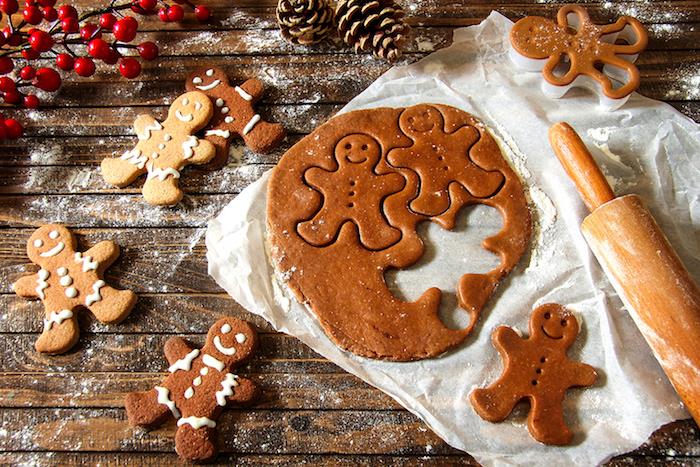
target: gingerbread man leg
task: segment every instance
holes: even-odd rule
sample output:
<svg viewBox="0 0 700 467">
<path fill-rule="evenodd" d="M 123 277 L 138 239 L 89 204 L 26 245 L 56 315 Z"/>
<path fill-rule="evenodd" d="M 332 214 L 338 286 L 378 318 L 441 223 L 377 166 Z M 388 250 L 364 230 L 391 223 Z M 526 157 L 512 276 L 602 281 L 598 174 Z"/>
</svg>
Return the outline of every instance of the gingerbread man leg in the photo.
<svg viewBox="0 0 700 467">
<path fill-rule="evenodd" d="M 98 280 L 93 284 L 92 291 L 86 298 L 86 305 L 89 309 L 100 322 L 107 324 L 115 324 L 120 322 L 127 317 L 136 301 L 136 296 L 131 290 L 119 290 L 105 284 L 104 281 Z"/>
<path fill-rule="evenodd" d="M 486 388 L 476 388 L 470 395 L 473 407 L 483 419 L 493 422 L 499 422 L 508 417 L 519 399 L 506 385 L 496 385 Z"/>
<path fill-rule="evenodd" d="M 71 310 L 61 310 L 53 312 L 47 311 L 44 323 L 44 330 L 38 339 L 35 344 L 35 349 L 39 352 L 49 354 L 58 354 L 63 353 L 75 345 L 79 337 L 79 329 L 76 316 Z"/>
<path fill-rule="evenodd" d="M 259 121 L 250 132 L 246 134 L 245 130 L 242 136 L 246 145 L 251 148 L 254 152 L 265 154 L 273 150 L 284 137 L 285 133 L 284 127 L 281 124 Z"/>
<path fill-rule="evenodd" d="M 159 402 L 159 395 L 157 389 L 153 389 L 149 391 L 128 393 L 126 397 L 125 405 L 129 421 L 134 425 L 146 427 L 154 427 L 164 423 L 171 414 L 170 410 L 166 404 Z M 167 398 L 165 393 L 160 398 Z"/>
<path fill-rule="evenodd" d="M 564 420 L 562 402 L 563 398 L 563 394 L 556 394 L 548 397 L 549 401 L 540 396 L 534 398 L 531 403 L 531 408 L 528 417 L 528 428 L 532 436 L 537 440 L 543 443 L 553 445 L 565 445 L 570 443 L 573 436 L 573 434 L 567 426 Z"/>
<path fill-rule="evenodd" d="M 146 201 L 152 204 L 169 206 L 177 204 L 183 198 L 183 193 L 178 184 L 177 179 L 173 176 L 167 176 L 162 180 L 156 176 L 151 178 L 148 178 L 144 184 L 142 192 Z"/>
<path fill-rule="evenodd" d="M 196 461 L 209 459 L 215 456 L 218 451 L 216 444 L 216 432 L 214 428 L 206 426 L 195 428 L 189 424 L 179 424 L 175 437 L 176 451 L 180 456 L 191 461 Z"/>
</svg>

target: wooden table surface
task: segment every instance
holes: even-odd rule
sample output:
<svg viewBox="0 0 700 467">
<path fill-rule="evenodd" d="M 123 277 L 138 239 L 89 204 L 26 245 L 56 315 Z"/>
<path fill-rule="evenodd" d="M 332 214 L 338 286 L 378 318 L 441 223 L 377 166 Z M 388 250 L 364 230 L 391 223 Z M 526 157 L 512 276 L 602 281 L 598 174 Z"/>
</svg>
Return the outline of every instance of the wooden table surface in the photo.
<svg viewBox="0 0 700 467">
<path fill-rule="evenodd" d="M 27 128 L 25 139 L 4 143 L 0 152 L 0 418 L 0 463 L 159 465 L 178 462 L 174 450 L 174 422 L 148 433 L 128 426 L 122 404 L 126 392 L 150 388 L 160 381 L 166 368 L 161 346 L 169 336 L 184 335 L 199 344 L 216 317 L 229 314 L 251 320 L 260 328 L 262 345 L 258 356 L 241 372 L 257 380 L 265 392 L 259 404 L 250 410 L 226 410 L 219 423 L 221 462 L 247 464 L 335 463 L 345 465 L 474 463 L 472 457 L 445 444 L 420 421 L 381 392 L 350 376 L 293 338 L 273 331 L 264 321 L 249 314 L 226 295 L 207 274 L 204 239 L 206 223 L 242 189 L 275 164 L 285 150 L 328 118 L 390 67 L 385 63 L 331 44 L 306 49 L 283 42 L 276 29 L 275 0 L 206 0 L 216 14 L 212 24 L 163 24 L 153 19 L 145 20 L 143 37 L 160 43 L 162 58 L 148 65 L 136 81 L 121 80 L 113 70 L 102 70 L 91 79 L 66 79 L 61 90 L 39 110 L 18 112 Z M 143 202 L 137 185 L 119 191 L 106 185 L 97 170 L 101 160 L 135 145 L 131 124 L 138 113 L 149 112 L 163 118 L 169 102 L 182 91 L 186 74 L 204 64 L 223 67 L 235 82 L 257 76 L 269 87 L 260 111 L 266 119 L 283 122 L 290 134 L 282 148 L 269 156 L 256 155 L 238 144 L 232 149 L 235 156 L 222 171 L 188 167 L 179 182 L 187 193 L 182 203 L 173 209 L 151 208 Z M 63 356 L 50 357 L 37 354 L 32 347 L 42 327 L 42 303 L 22 300 L 12 293 L 11 284 L 25 272 L 37 270 L 26 257 L 25 242 L 35 227 L 50 222 L 64 223 L 77 232 L 81 251 L 106 238 L 122 246 L 122 256 L 108 274 L 110 283 L 137 291 L 140 300 L 131 316 L 120 326 L 103 326 L 85 312 L 80 319 L 83 332 L 79 345 Z M 698 122 L 700 114 L 700 1 L 667 1 L 585 2 L 595 20 L 613 21 L 620 14 L 632 14 L 650 27 L 650 48 L 638 58 L 642 77 L 641 94 L 667 102 Z M 529 14 L 553 16 L 562 3 L 551 1 L 499 1 L 420 0 L 403 2 L 413 28 L 402 63 L 409 63 L 450 43 L 453 28 L 479 23 L 494 8 L 514 20 Z M 694 422 L 685 419 L 661 428 L 636 450 L 613 459 L 613 464 L 700 464 L 700 434 Z M 82 0 L 74 2 L 80 9 L 99 2 Z"/>
</svg>

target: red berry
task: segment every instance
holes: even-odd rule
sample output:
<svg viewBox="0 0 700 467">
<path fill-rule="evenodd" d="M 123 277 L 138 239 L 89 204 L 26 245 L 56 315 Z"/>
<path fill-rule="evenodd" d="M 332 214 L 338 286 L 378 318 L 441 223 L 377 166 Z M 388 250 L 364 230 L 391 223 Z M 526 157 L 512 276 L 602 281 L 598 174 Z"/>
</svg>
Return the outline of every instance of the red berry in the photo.
<svg viewBox="0 0 700 467">
<path fill-rule="evenodd" d="M 23 49 L 22 52 L 22 56 L 27 60 L 33 60 L 39 58 L 40 54 L 40 53 L 33 49 Z"/>
<path fill-rule="evenodd" d="M 16 85 L 14 80 L 8 77 L 1 77 L 0 80 L 0 91 L 5 92 L 12 92 L 16 90 Z"/>
<path fill-rule="evenodd" d="M 207 7 L 203 5 L 197 5 L 194 10 L 196 19 L 201 22 L 207 21 L 211 16 L 211 12 L 208 7 Z"/>
<path fill-rule="evenodd" d="M 105 13 L 100 16 L 99 20 L 99 24 L 101 28 L 111 30 L 115 23 L 116 22 L 116 18 L 113 14 L 109 13 Z"/>
<path fill-rule="evenodd" d="M 138 23 L 133 17 L 127 16 L 117 21 L 113 27 L 113 33 L 116 39 L 126 43 L 130 42 L 135 38 L 137 31 Z"/>
<path fill-rule="evenodd" d="M 102 61 L 107 64 L 109 65 L 113 65 L 117 63 L 120 57 L 120 55 L 115 49 L 110 47 L 107 51 L 106 56 L 102 57 Z"/>
<path fill-rule="evenodd" d="M 99 31 L 99 27 L 92 23 L 85 23 L 80 29 L 79 34 L 84 40 L 88 40 L 101 37 L 101 33 Z"/>
<path fill-rule="evenodd" d="M 34 25 L 39 24 L 42 20 L 42 15 L 41 11 L 38 7 L 34 6 L 29 6 L 23 10 L 23 19 L 28 23 Z"/>
<path fill-rule="evenodd" d="M 0 74 L 6 74 L 10 72 L 14 69 L 14 64 L 11 58 L 4 56 L 6 57 L 0 57 Z"/>
<path fill-rule="evenodd" d="M 77 11 L 73 6 L 69 5 L 61 5 L 57 10 L 58 18 L 62 20 L 68 18 L 72 18 L 77 19 L 78 15 Z"/>
<path fill-rule="evenodd" d="M 69 33 L 73 33 L 78 32 L 79 28 L 79 24 L 76 18 L 68 17 L 69 18 L 62 19 L 61 22 L 61 26 L 64 32 Z"/>
<path fill-rule="evenodd" d="M 25 80 L 29 80 L 33 79 L 36 74 L 36 70 L 31 66 L 24 66 L 20 71 L 20 77 Z"/>
<path fill-rule="evenodd" d="M 140 44 L 137 47 L 138 52 L 143 59 L 148 61 L 153 60 L 157 58 L 159 50 L 156 44 L 152 42 L 148 41 Z"/>
<path fill-rule="evenodd" d="M 22 126 L 17 120 L 13 119 L 6 119 L 3 126 L 6 132 L 6 136 L 11 139 L 15 139 L 19 138 L 22 134 L 24 130 Z"/>
<path fill-rule="evenodd" d="M 44 7 L 42 11 L 42 14 L 45 20 L 51 22 L 55 21 L 58 17 L 58 15 L 56 9 L 52 7 Z"/>
<path fill-rule="evenodd" d="M 177 22 L 181 21 L 184 17 L 184 11 L 182 7 L 178 5 L 173 5 L 167 8 L 167 14 L 169 21 Z"/>
<path fill-rule="evenodd" d="M 89 55 L 97 59 L 101 59 L 107 56 L 109 52 L 108 51 L 110 48 L 108 44 L 102 39 L 97 38 L 90 41 L 87 46 L 87 50 Z"/>
<path fill-rule="evenodd" d="M 44 52 L 50 50 L 54 43 L 53 39 L 50 34 L 44 31 L 40 30 L 34 30 L 29 36 L 28 40 L 29 44 L 35 51 L 40 52 Z"/>
<path fill-rule="evenodd" d="M 73 57 L 66 53 L 60 53 L 56 58 L 56 64 L 61 70 L 68 71 L 73 69 L 74 61 Z"/>
<path fill-rule="evenodd" d="M 59 74 L 54 69 L 48 68 L 39 68 L 36 72 L 36 76 L 33 83 L 37 87 L 48 92 L 53 92 L 57 90 L 61 84 L 61 79 Z"/>
<path fill-rule="evenodd" d="M 95 65 L 92 59 L 85 57 L 80 57 L 75 60 L 74 67 L 75 72 L 80 76 L 87 77 L 91 76 L 95 71 Z"/>
<path fill-rule="evenodd" d="M 5 103 L 10 104 L 18 104 L 21 98 L 19 93 L 15 90 L 13 91 L 8 91 L 4 93 L 3 98 Z"/>
<path fill-rule="evenodd" d="M 161 21 L 163 22 L 167 22 L 169 21 L 167 9 L 163 8 L 161 8 L 158 12 L 158 16 Z"/>
<path fill-rule="evenodd" d="M 152 11 L 156 8 L 157 4 L 157 0 L 139 0 L 138 3 L 139 6 L 146 11 Z"/>
<path fill-rule="evenodd" d="M 24 97 L 23 102 L 24 107 L 33 109 L 38 107 L 39 105 L 39 100 L 37 96 L 35 95 L 28 95 Z"/>
<path fill-rule="evenodd" d="M 141 66 L 139 62 L 135 59 L 131 57 L 121 58 L 119 65 L 119 70 L 122 75 L 128 79 L 132 79 L 136 77 L 140 74 L 141 70 Z"/>
<path fill-rule="evenodd" d="M 18 11 L 19 7 L 17 0 L 0 0 L 0 10 L 6 14 L 10 15 L 15 13 Z"/>
</svg>

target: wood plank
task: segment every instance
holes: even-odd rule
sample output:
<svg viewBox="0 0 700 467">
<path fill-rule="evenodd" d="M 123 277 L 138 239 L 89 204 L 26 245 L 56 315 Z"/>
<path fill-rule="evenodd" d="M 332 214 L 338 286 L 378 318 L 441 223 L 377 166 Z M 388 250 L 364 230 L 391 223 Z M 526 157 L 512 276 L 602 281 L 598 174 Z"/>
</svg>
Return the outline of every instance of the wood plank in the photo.
<svg viewBox="0 0 700 467">
<path fill-rule="evenodd" d="M 146 390 L 160 384 L 167 373 L 62 373 L 49 373 L 0 374 L 0 407 L 9 408 L 123 408 L 124 398 L 129 392 Z M 245 374 L 258 383 L 262 391 L 261 397 L 256 403 L 256 408 L 267 409 L 342 410 L 402 410 L 401 406 L 389 396 L 346 373 L 333 374 Z"/>
</svg>

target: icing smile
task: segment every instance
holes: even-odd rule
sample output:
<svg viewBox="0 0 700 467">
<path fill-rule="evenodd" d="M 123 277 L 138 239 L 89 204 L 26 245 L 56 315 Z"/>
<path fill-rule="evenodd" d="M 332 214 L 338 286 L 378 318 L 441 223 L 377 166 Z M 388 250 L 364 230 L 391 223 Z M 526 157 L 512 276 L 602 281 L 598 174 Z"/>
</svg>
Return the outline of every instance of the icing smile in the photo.
<svg viewBox="0 0 700 467">
<path fill-rule="evenodd" d="M 220 84 L 222 82 L 218 79 L 207 85 L 196 86 L 197 89 L 204 91 L 210 90 L 214 88 Z"/>
<path fill-rule="evenodd" d="M 176 116 L 179 120 L 184 122 L 188 122 L 193 120 L 193 116 L 190 112 L 190 114 L 183 114 L 179 111 L 181 110 L 176 110 Z"/>
<path fill-rule="evenodd" d="M 235 354 L 237 350 L 233 347 L 226 347 L 222 344 L 219 336 L 215 336 L 217 337 L 214 337 L 214 344 L 218 351 L 225 355 L 230 356 Z"/>
<path fill-rule="evenodd" d="M 563 335 L 561 335 L 557 337 L 554 336 L 549 334 L 546 330 L 544 326 L 541 326 L 541 329 L 544 334 L 549 338 L 551 339 L 558 340 L 563 338 Z"/>
<path fill-rule="evenodd" d="M 65 245 L 63 242 L 59 242 L 55 247 L 48 251 L 41 253 L 40 254 L 41 257 L 52 257 L 58 254 L 64 249 Z"/>
</svg>

